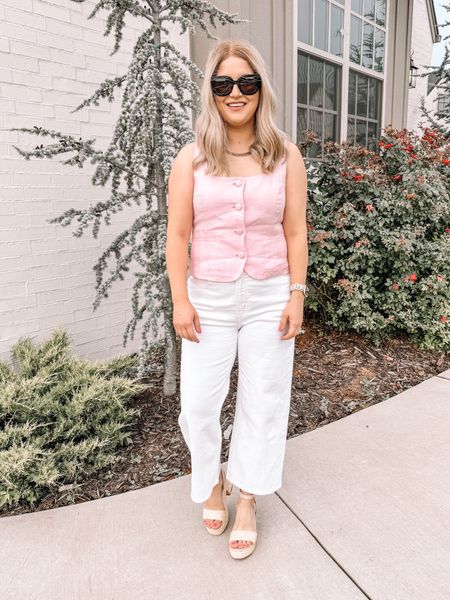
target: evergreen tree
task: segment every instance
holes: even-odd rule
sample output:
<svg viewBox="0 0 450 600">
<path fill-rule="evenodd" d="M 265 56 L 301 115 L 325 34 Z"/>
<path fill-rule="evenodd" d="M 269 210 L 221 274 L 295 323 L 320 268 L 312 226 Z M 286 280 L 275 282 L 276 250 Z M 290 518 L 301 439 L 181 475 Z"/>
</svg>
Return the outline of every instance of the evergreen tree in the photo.
<svg viewBox="0 0 450 600">
<path fill-rule="evenodd" d="M 198 112 L 199 86 L 190 78 L 190 71 L 202 79 L 203 72 L 168 40 L 169 31 L 164 25 L 178 23 L 182 34 L 188 30 L 194 34 L 198 25 L 209 38 L 217 40 L 206 23 L 207 18 L 212 26 L 244 22 L 233 14 L 222 11 L 209 2 L 201 0 L 99 0 L 88 17 L 92 18 L 102 9 L 109 11 L 104 35 L 115 35 L 112 55 L 119 50 L 127 14 L 144 19 L 149 27 L 138 37 L 127 73 L 111 79 L 106 79 L 92 96 L 83 101 L 72 113 L 105 100 L 113 102 L 117 88 L 124 87 L 120 114 L 115 125 L 111 142 L 105 151 L 95 150 L 94 139 L 85 140 L 41 127 L 11 129 L 54 138 L 54 143 L 37 146 L 31 151 L 16 150 L 24 157 L 50 158 L 61 154 L 72 153 L 63 163 L 80 167 L 88 160 L 97 166 L 92 179 L 93 185 L 104 185 L 111 180 L 111 193 L 108 201 L 93 204 L 86 209 L 70 209 L 49 221 L 63 226 L 76 225 L 73 235 L 80 238 L 91 225 L 93 237 L 97 237 L 101 223 L 109 225 L 112 215 L 131 205 L 145 203 L 145 212 L 126 230 L 119 234 L 94 265 L 96 276 L 94 311 L 108 294 L 113 283 L 118 279 L 123 279 L 132 260 L 137 261 L 141 269 L 135 276 L 131 300 L 133 315 L 126 327 L 122 341 L 125 347 L 129 337 L 133 339 L 137 323 L 144 318 L 138 376 L 143 376 L 156 366 L 151 364 L 149 331 L 157 338 L 159 318 L 163 314 L 165 350 L 164 395 L 173 395 L 176 390 L 176 349 L 170 289 L 165 262 L 167 215 L 167 185 L 171 164 L 181 147 L 193 141 L 191 111 Z M 79 3 L 86 0 L 70 0 Z"/>
<path fill-rule="evenodd" d="M 444 56 L 440 65 L 436 67 L 429 65 L 426 66 L 427 72 L 420 75 L 422 77 L 431 77 L 438 90 L 440 90 L 439 95 L 443 96 L 445 100 L 442 104 L 442 108 L 434 111 L 428 110 L 425 105 L 425 98 L 422 96 L 420 100 L 420 105 L 422 116 L 429 122 L 431 126 L 442 134 L 450 141 L 450 48 L 446 43 Z M 450 21 L 446 20 L 445 22 L 439 25 L 443 27 L 449 27 Z M 442 6 L 450 15 L 450 4 Z M 450 38 L 450 33 L 443 38 L 444 41 Z"/>
</svg>

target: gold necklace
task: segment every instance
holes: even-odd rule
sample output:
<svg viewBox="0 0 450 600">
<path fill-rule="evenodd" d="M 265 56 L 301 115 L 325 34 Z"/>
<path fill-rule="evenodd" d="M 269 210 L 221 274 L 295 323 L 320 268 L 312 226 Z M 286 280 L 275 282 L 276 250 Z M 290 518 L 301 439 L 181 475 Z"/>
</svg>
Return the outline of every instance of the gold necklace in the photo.
<svg viewBox="0 0 450 600">
<path fill-rule="evenodd" d="M 229 154 L 237 157 L 244 156 L 252 155 L 250 151 L 243 153 L 238 153 L 232 152 L 226 149 L 225 151 Z"/>
</svg>

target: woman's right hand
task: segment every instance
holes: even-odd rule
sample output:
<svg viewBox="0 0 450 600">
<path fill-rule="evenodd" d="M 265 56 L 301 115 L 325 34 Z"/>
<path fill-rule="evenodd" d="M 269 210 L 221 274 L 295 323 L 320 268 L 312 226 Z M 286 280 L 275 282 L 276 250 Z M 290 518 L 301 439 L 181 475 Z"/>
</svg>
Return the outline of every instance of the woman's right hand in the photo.
<svg viewBox="0 0 450 600">
<path fill-rule="evenodd" d="M 200 341 L 195 332 L 201 333 L 201 327 L 198 313 L 192 304 L 189 300 L 182 300 L 173 305 L 173 323 L 176 335 L 198 343 Z"/>
</svg>

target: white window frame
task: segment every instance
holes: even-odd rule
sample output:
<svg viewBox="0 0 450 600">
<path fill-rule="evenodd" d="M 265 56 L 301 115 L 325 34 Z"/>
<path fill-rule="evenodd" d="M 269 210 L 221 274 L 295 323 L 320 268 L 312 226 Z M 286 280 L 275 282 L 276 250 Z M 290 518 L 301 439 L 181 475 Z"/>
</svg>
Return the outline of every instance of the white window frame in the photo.
<svg viewBox="0 0 450 600">
<path fill-rule="evenodd" d="M 383 72 L 376 71 L 350 61 L 350 43 L 351 7 L 351 0 L 345 0 L 343 4 L 333 2 L 344 9 L 343 57 L 341 57 L 314 47 L 298 40 L 298 8 L 300 0 L 293 0 L 293 40 L 294 56 L 292 73 L 293 89 L 293 100 L 292 129 L 291 136 L 295 143 L 300 143 L 297 139 L 297 104 L 298 100 L 297 91 L 297 62 L 298 50 L 305 52 L 310 56 L 322 58 L 341 67 L 341 97 L 339 98 L 340 114 L 338 114 L 339 121 L 340 140 L 337 142 L 344 142 L 347 138 L 348 104 L 349 82 L 349 73 L 350 69 L 377 79 L 381 81 L 382 89 L 380 120 L 380 130 L 383 126 L 385 115 L 386 83 L 386 71 L 388 59 L 389 3 L 394 0 L 386 0 L 385 27 L 378 27 L 385 30 Z M 312 19 L 312 26 L 314 29 L 315 4 L 313 2 Z M 364 17 L 358 16 L 364 21 Z"/>
</svg>

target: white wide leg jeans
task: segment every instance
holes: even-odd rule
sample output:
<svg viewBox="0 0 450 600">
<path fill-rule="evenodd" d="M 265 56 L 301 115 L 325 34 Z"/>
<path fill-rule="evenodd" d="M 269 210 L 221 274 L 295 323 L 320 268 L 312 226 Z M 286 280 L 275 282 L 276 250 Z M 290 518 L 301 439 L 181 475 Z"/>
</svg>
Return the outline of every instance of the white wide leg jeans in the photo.
<svg viewBox="0 0 450 600">
<path fill-rule="evenodd" d="M 272 493 L 281 487 L 290 406 L 295 338 L 280 340 L 282 333 L 278 328 L 282 312 L 290 297 L 290 274 L 282 274 L 259 280 L 250 276 L 244 271 L 237 280 L 229 282 L 217 282 L 188 277 L 188 296 L 199 315 L 202 332 L 197 334 L 199 343 L 182 338 L 180 374 L 180 399 L 181 407 L 178 422 L 191 456 L 191 499 L 198 503 L 206 501 L 219 480 L 221 461 L 222 433 L 220 422 L 221 409 L 229 391 L 230 375 L 237 353 L 238 361 L 238 382 L 235 413 L 229 450 L 227 477 L 232 483 L 248 492 L 260 495 Z"/>
</svg>

